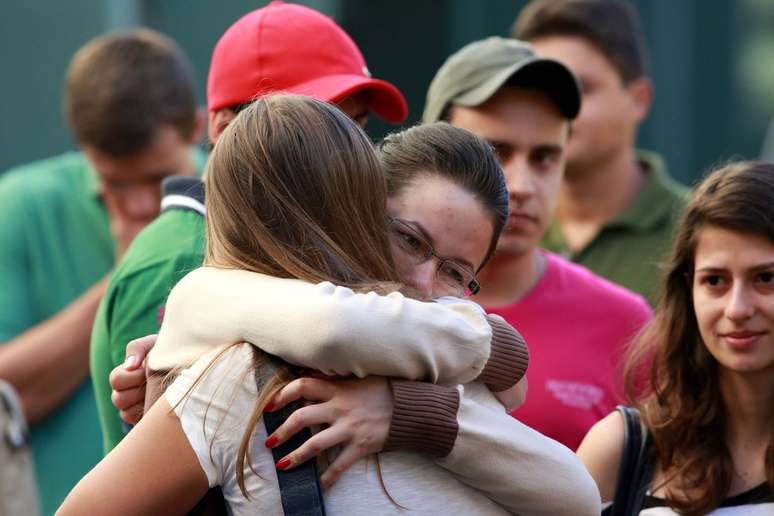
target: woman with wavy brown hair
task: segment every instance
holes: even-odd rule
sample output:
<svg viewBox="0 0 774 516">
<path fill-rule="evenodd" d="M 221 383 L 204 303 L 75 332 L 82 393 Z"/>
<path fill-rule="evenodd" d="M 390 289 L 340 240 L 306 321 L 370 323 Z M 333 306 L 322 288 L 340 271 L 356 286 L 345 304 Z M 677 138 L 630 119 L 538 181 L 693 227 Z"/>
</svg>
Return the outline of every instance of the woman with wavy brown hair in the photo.
<svg viewBox="0 0 774 516">
<path fill-rule="evenodd" d="M 627 454 L 623 411 L 612 413 L 592 428 L 577 451 L 599 485 L 603 501 L 614 501 L 608 513 L 654 515 L 680 514 L 755 515 L 774 514 L 774 165 L 760 162 L 740 162 L 715 170 L 696 188 L 684 214 L 663 276 L 662 291 L 655 318 L 644 330 L 633 347 L 625 369 L 627 390 L 647 436 L 638 466 L 622 475 L 624 456 L 635 464 L 639 449 Z M 636 478 L 641 478 L 642 493 L 632 508 L 638 490 Z"/>
</svg>

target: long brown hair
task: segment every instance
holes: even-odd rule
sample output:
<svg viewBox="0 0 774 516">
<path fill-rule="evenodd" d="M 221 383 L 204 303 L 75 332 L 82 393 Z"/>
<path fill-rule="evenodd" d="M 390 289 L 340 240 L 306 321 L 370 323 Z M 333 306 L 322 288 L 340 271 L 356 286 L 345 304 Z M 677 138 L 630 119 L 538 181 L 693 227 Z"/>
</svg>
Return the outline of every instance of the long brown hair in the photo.
<svg viewBox="0 0 774 516">
<path fill-rule="evenodd" d="M 387 180 L 389 197 L 398 195 L 418 178 L 425 174 L 435 175 L 449 180 L 471 193 L 491 216 L 494 229 L 489 248 L 479 270 L 486 264 L 494 251 L 507 221 L 509 210 L 509 197 L 502 168 L 490 144 L 475 134 L 444 122 L 422 124 L 388 136 L 378 145 L 379 155 Z"/>
<path fill-rule="evenodd" d="M 379 162 L 368 138 L 354 122 L 333 106 L 305 97 L 286 95 L 259 98 L 240 113 L 218 139 L 209 161 L 206 175 L 207 237 L 206 265 L 247 270 L 277 277 L 302 279 L 311 282 L 330 281 L 359 290 L 396 290 L 397 284 L 387 235 L 386 184 Z M 248 460 L 251 436 L 266 404 L 292 377 L 287 368 L 281 368 L 275 376 L 264 384 L 242 440 L 236 466 L 237 479 L 242 492 L 247 496 L 244 480 L 244 461 Z M 253 348 L 255 367 L 267 359 L 265 354 Z"/>
<path fill-rule="evenodd" d="M 634 405 L 638 407 L 653 438 L 657 462 L 667 480 L 676 479 L 680 490 L 667 490 L 668 505 L 684 514 L 705 514 L 718 507 L 728 494 L 735 468 L 725 439 L 727 410 L 719 386 L 719 371 L 717 362 L 707 350 L 700 336 L 692 298 L 695 250 L 699 231 L 708 225 L 763 237 L 774 243 L 774 165 L 760 162 L 740 162 L 716 169 L 698 186 L 684 212 L 662 280 L 661 295 L 654 318 L 636 341 L 625 366 L 627 393 Z M 766 454 L 766 475 L 769 484 L 774 488 L 774 447 L 770 439 Z M 644 366 L 651 369 L 645 392 L 638 395 Z"/>
</svg>

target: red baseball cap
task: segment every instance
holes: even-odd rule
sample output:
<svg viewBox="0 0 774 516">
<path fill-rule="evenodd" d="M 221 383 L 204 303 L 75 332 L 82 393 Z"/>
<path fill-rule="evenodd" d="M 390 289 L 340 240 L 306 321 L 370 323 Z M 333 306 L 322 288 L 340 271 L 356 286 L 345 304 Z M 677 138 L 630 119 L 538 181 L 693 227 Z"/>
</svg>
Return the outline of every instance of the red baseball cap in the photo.
<svg viewBox="0 0 774 516">
<path fill-rule="evenodd" d="M 398 123 L 407 119 L 408 111 L 405 99 L 399 90 L 388 82 L 372 78 L 361 53 L 350 37 L 330 18 L 305 6 L 275 1 L 268 5 L 244 15 L 226 31 L 215 46 L 211 62 L 207 86 L 208 109 L 212 111 L 245 103 L 261 95 L 274 92 L 284 92 L 309 96 L 332 104 L 357 92 L 367 92 L 366 99 L 370 111 L 386 121 Z"/>
</svg>

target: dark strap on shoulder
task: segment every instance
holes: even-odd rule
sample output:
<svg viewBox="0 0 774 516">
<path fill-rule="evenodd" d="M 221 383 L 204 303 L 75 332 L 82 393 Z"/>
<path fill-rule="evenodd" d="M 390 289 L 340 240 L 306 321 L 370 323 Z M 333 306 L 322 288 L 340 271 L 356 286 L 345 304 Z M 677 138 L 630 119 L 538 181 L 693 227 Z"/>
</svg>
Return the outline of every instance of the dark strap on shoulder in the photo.
<svg viewBox="0 0 774 516">
<path fill-rule="evenodd" d="M 162 185 L 162 191 L 161 212 L 175 209 L 193 211 L 203 216 L 205 215 L 205 196 L 204 183 L 198 177 L 178 176 L 171 176 L 163 180 Z"/>
<path fill-rule="evenodd" d="M 283 509 L 285 516 L 324 516 L 325 512 L 322 492 L 315 458 L 308 461 L 289 470 L 277 470 L 277 474 Z M 296 409 L 302 406 L 299 402 L 294 402 L 275 412 L 267 412 L 263 414 L 263 420 L 267 431 L 267 435 L 271 435 Z M 275 463 L 300 446 L 311 437 L 311 432 L 305 428 L 283 444 L 279 445 L 272 449 L 273 458 Z M 256 369 L 255 376 L 258 391 L 261 391 L 265 381 L 273 376 L 278 366 L 284 364 L 279 359 L 272 357 Z"/>
<path fill-rule="evenodd" d="M 623 509 L 625 509 L 625 505 L 631 496 L 632 490 L 632 480 L 636 471 L 642 447 L 642 428 L 639 421 L 639 416 L 636 410 L 630 407 L 622 406 L 618 406 L 616 409 L 622 416 L 624 420 L 624 443 L 614 501 L 614 506 L 613 515 L 620 516 L 627 514 Z"/>
<path fill-rule="evenodd" d="M 633 408 L 619 405 L 616 409 L 624 418 L 624 445 L 615 494 L 612 507 L 611 516 L 634 516 L 639 514 L 652 474 L 653 461 L 651 455 L 650 437 L 644 429 L 637 410 Z"/>
</svg>

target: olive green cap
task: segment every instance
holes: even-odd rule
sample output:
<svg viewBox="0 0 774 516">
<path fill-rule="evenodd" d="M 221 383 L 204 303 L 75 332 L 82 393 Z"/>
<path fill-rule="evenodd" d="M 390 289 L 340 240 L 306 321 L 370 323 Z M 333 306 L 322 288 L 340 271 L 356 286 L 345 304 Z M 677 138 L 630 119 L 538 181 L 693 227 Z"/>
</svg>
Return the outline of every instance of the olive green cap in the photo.
<svg viewBox="0 0 774 516">
<path fill-rule="evenodd" d="M 471 43 L 450 56 L 437 72 L 428 90 L 422 122 L 435 122 L 441 118 L 447 106 L 452 105 L 475 107 L 487 101 L 505 84 L 544 92 L 557 106 L 566 119 L 574 119 L 580 110 L 581 100 L 580 87 L 575 77 L 567 67 L 557 61 L 538 57 L 528 43 L 514 39 L 508 39 L 494 36 Z"/>
</svg>

